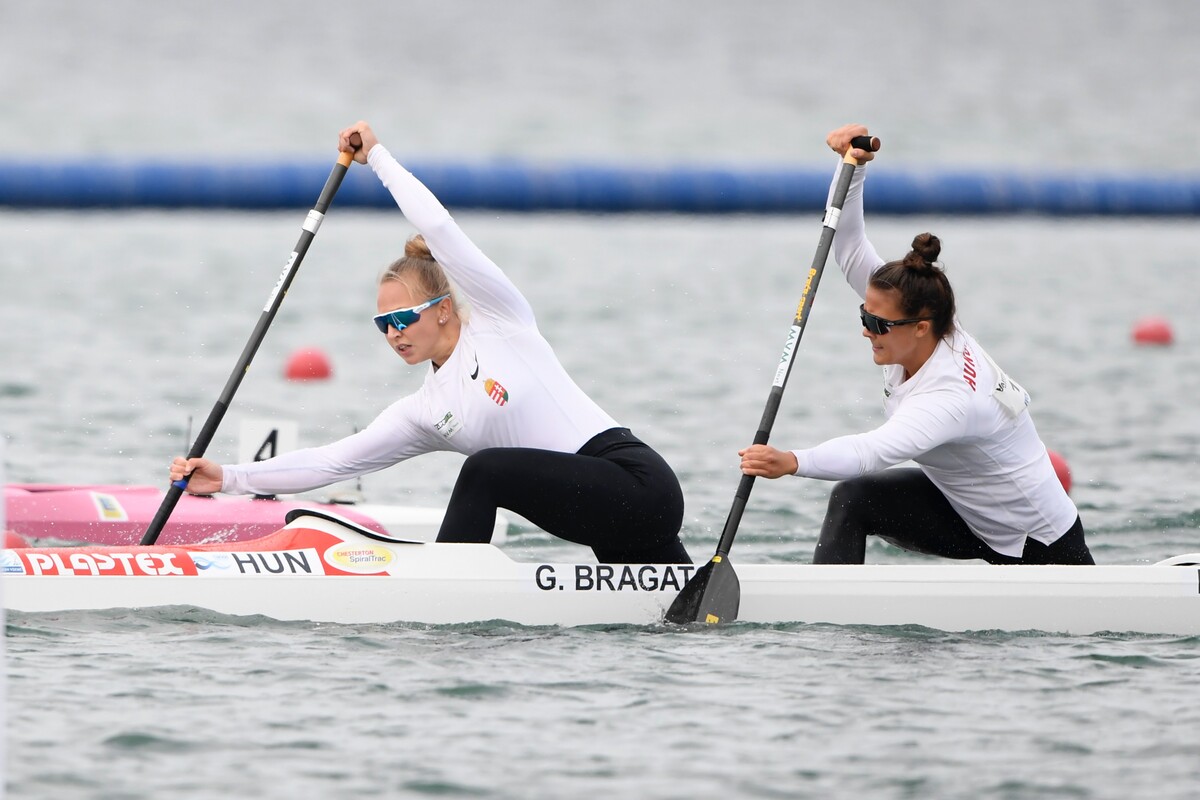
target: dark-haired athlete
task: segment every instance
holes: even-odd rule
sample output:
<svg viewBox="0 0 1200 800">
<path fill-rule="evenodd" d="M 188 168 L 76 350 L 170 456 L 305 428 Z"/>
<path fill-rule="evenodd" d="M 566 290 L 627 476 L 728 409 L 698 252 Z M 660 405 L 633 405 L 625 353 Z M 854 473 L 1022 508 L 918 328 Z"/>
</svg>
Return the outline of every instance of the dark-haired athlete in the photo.
<svg viewBox="0 0 1200 800">
<path fill-rule="evenodd" d="M 419 233 L 380 279 L 375 324 L 390 346 L 408 365 L 432 364 L 421 389 L 389 406 L 362 432 L 324 446 L 290 452 L 265 461 L 223 467 L 206 459 L 175 459 L 170 471 L 173 482 L 190 473 L 188 491 L 271 494 L 305 491 L 378 470 L 423 453 L 445 450 L 466 454 L 437 539 L 443 542 L 489 542 L 498 507 L 514 511 L 553 535 L 590 547 L 602 563 L 691 563 L 678 535 L 683 515 L 683 496 L 677 477 L 660 455 L 618 424 L 572 381 L 539 331 L 530 304 L 500 269 L 472 243 L 433 194 L 390 155 L 364 121 L 340 131 L 339 150 L 352 152 L 351 137 L 362 137 L 355 159 L 370 166 Z M 460 305 L 458 291 L 470 305 L 469 317 Z"/>
<path fill-rule="evenodd" d="M 859 315 L 876 363 L 884 367 L 884 425 L 870 432 L 832 439 L 809 449 L 782 451 L 767 445 L 753 445 L 740 452 L 744 474 L 774 478 L 787 474 L 840 481 L 833 489 L 813 563 L 863 563 L 867 536 L 874 535 L 908 550 L 955 559 L 983 559 L 993 564 L 1093 564 L 1078 511 L 1059 481 L 1028 411 L 1029 395 L 997 366 L 957 321 L 953 291 L 937 260 L 942 246 L 936 235 L 919 234 L 904 259 L 884 263 L 866 237 L 863 210 L 864 165 L 856 169 L 834 239 L 834 254 L 850 286 L 864 299 Z M 868 134 L 864 125 L 847 125 L 830 133 L 826 143 L 841 156 L 845 154 L 853 137 Z M 862 165 L 876 154 L 854 148 L 852 154 Z M 912 459 L 920 468 L 887 469 Z"/>
</svg>

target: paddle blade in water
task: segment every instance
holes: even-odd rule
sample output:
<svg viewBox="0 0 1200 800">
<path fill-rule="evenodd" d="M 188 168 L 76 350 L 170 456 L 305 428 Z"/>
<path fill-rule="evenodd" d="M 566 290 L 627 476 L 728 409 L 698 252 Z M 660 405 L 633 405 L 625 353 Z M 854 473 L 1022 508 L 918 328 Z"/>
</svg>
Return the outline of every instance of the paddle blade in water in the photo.
<svg viewBox="0 0 1200 800">
<path fill-rule="evenodd" d="M 700 622 L 712 624 L 736 621 L 740 602 L 740 582 L 727 556 L 715 555 L 710 561 L 698 570 L 694 577 L 686 584 L 668 610 L 665 619 L 669 622 L 677 624 Z"/>
</svg>

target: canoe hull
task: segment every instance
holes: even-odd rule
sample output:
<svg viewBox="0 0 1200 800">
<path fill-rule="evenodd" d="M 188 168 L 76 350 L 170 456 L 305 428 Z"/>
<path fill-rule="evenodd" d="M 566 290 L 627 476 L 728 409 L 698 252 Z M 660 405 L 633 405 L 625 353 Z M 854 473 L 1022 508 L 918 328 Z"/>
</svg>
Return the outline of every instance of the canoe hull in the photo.
<svg viewBox="0 0 1200 800">
<path fill-rule="evenodd" d="M 230 615 L 262 615 L 276 619 L 358 623 L 450 624 L 500 620 L 526 625 L 655 624 L 696 569 L 691 565 L 624 565 L 517 562 L 492 545 L 398 542 L 334 520 L 301 514 L 274 535 L 235 546 L 124 548 L 35 548 L 3 551 L 4 599 L 8 609 L 29 612 L 192 605 Z M 1003 567 L 948 563 L 932 565 L 736 565 L 742 591 L 739 620 L 758 623 L 829 623 L 845 625 L 917 625 L 949 631 L 1025 629 L 1083 635 L 1105 631 L 1200 635 L 1200 568 L 1193 566 L 1132 565 Z"/>
</svg>

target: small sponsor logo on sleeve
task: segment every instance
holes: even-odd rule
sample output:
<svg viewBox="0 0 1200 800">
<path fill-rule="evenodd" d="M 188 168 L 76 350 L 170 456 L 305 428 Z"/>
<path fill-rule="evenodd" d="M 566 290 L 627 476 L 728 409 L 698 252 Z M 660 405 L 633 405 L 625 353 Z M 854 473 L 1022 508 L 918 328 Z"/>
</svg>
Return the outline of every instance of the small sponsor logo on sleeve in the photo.
<svg viewBox="0 0 1200 800">
<path fill-rule="evenodd" d="M 461 430 L 462 424 L 452 411 L 447 411 L 442 418 L 434 423 L 435 430 L 444 438 L 448 440 Z"/>
</svg>

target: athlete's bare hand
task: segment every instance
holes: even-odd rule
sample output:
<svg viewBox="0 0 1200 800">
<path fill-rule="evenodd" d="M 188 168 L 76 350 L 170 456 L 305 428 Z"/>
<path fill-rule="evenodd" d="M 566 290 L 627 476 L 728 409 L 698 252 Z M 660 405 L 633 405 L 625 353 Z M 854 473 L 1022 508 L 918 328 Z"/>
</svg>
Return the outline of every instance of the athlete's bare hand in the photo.
<svg viewBox="0 0 1200 800">
<path fill-rule="evenodd" d="M 743 474 L 774 479 L 786 475 L 794 475 L 798 467 L 798 462 L 793 452 L 780 450 L 768 445 L 752 445 L 738 452 L 741 459 L 741 469 Z"/>
<path fill-rule="evenodd" d="M 861 164 L 871 161 L 876 156 L 874 152 L 856 148 L 850 148 L 851 140 L 855 137 L 869 135 L 867 126 L 859 124 L 848 124 L 830 132 L 827 136 L 827 143 L 835 152 L 844 158 L 849 148 L 851 156 Z"/>
<path fill-rule="evenodd" d="M 203 495 L 212 494 L 220 491 L 222 487 L 223 471 L 220 465 L 207 459 L 201 458 L 185 459 L 177 456 L 173 461 L 170 467 L 170 477 L 171 483 L 180 480 L 186 476 L 190 476 L 185 490 L 190 493 Z"/>
<path fill-rule="evenodd" d="M 339 132 L 338 152 L 353 152 L 355 161 L 361 164 L 366 164 L 370 150 L 378 143 L 378 139 L 367 122 L 361 120 Z"/>
</svg>

